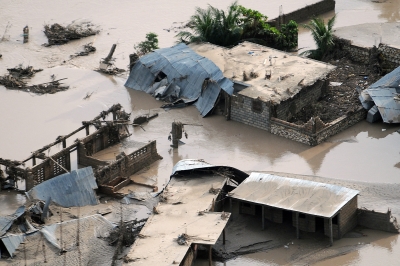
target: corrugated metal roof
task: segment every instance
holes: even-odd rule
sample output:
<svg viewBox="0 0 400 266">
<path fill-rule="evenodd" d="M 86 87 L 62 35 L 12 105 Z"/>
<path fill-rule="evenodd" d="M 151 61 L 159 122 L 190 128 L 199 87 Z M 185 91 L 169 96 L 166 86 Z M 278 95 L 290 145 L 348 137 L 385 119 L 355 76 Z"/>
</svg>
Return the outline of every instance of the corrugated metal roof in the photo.
<svg viewBox="0 0 400 266">
<path fill-rule="evenodd" d="M 13 257 L 13 255 L 17 249 L 20 244 L 25 240 L 25 236 L 21 234 L 22 235 L 18 235 L 10 234 L 6 236 L 1 238 L 0 239 L 3 243 L 7 250 L 10 256 Z"/>
<path fill-rule="evenodd" d="M 378 109 L 381 115 L 384 122 L 389 123 L 400 123 L 400 66 L 370 86 L 366 91 L 371 97 Z"/>
<path fill-rule="evenodd" d="M 303 213 L 328 218 L 333 217 L 342 207 L 359 193 L 359 191 L 339 186 L 316 182 L 278 176 L 270 174 L 256 173 L 252 173 L 247 179 L 231 192 L 232 194 L 230 197 L 245 201 Z"/>
<path fill-rule="evenodd" d="M 133 67 L 128 79 L 125 84 L 126 87 L 138 90 L 149 92 L 149 87 L 153 85 L 156 77 L 159 72 L 163 72 L 167 77 L 169 84 L 173 83 L 181 88 L 179 96 L 188 100 L 193 101 L 198 100 L 196 106 L 202 115 L 205 116 L 211 111 L 215 104 L 221 89 L 232 95 L 233 91 L 233 82 L 224 77 L 220 69 L 210 60 L 197 54 L 185 44 L 182 43 L 169 48 L 159 49 L 140 58 Z M 208 93 L 202 93 L 202 87 L 204 82 L 207 78 L 211 80 L 205 90 Z"/>
<path fill-rule="evenodd" d="M 201 160 L 189 159 L 183 159 L 185 160 L 181 160 L 174 165 L 171 176 L 173 176 L 176 172 L 188 170 L 198 169 L 203 168 L 212 167 L 214 166 Z"/>
<path fill-rule="evenodd" d="M 6 216 L 0 217 L 0 236 L 3 236 L 8 230 L 16 219 L 20 217 L 25 211 L 25 206 L 20 206 L 16 211 L 14 214 Z"/>
<path fill-rule="evenodd" d="M 80 169 L 71 171 L 70 173 L 66 173 L 48 180 L 36 186 L 26 193 L 32 198 L 42 200 L 44 201 L 51 197 L 52 201 L 64 207 L 95 205 L 99 204 L 94 189 L 98 189 L 93 172 L 92 167 L 87 167 Z"/>
</svg>

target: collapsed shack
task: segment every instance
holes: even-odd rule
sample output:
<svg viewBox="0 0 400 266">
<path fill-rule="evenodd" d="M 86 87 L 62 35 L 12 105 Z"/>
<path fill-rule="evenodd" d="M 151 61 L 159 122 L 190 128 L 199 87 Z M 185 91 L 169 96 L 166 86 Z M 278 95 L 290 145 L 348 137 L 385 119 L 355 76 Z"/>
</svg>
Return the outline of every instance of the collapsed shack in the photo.
<svg viewBox="0 0 400 266">
<path fill-rule="evenodd" d="M 45 25 L 44 28 L 45 28 L 44 33 L 48 39 L 48 43 L 43 46 L 47 47 L 54 45 L 59 45 L 67 43 L 72 40 L 80 39 L 86 37 L 90 36 L 95 35 L 99 32 L 98 27 L 91 23 L 92 22 L 81 20 L 77 20 L 79 21 L 74 21 L 70 24 L 65 27 L 57 23 L 50 25 Z"/>
<path fill-rule="evenodd" d="M 15 68 L 7 69 L 9 73 L 5 75 L 0 77 L 0 84 L 11 90 L 18 90 L 28 92 L 32 92 L 38 94 L 53 94 L 57 92 L 67 90 L 70 86 L 62 86 L 60 81 L 66 79 L 60 79 L 56 80 L 54 75 L 51 77 L 52 81 L 44 83 L 33 85 L 28 85 L 25 80 L 31 78 L 38 72 L 42 71 L 44 69 L 35 69 L 31 66 L 24 67 L 20 66 Z"/>
<path fill-rule="evenodd" d="M 134 147 L 133 151 L 127 154 L 121 152 L 115 157 L 105 160 L 93 157 L 98 153 L 114 146 L 130 135 L 128 128 L 130 115 L 123 110 L 121 104 L 115 104 L 107 110 L 102 112 L 91 121 L 84 121 L 82 126 L 68 135 L 60 136 L 53 142 L 34 152 L 29 157 L 22 161 L 15 161 L 0 159 L 0 165 L 5 166 L 6 179 L 24 180 L 25 182 L 27 191 L 39 184 L 52 178 L 71 171 L 71 153 L 77 150 L 77 162 L 80 167 L 91 166 L 98 186 L 101 191 L 107 194 L 115 195 L 116 191 L 131 182 L 129 176 L 154 162 L 163 158 L 157 153 L 156 142 L 142 143 Z M 78 139 L 74 141 L 67 146 L 67 139 L 84 129 L 86 130 L 86 137 L 82 139 Z M 62 144 L 62 149 L 51 156 L 43 153 L 58 144 Z M 104 120 L 111 112 L 113 115 L 113 120 L 109 121 Z M 91 126 L 95 127 L 96 131 L 90 134 L 89 130 Z M 31 160 L 32 164 L 31 168 L 24 165 Z M 37 160 L 41 160 L 38 164 Z"/>
</svg>

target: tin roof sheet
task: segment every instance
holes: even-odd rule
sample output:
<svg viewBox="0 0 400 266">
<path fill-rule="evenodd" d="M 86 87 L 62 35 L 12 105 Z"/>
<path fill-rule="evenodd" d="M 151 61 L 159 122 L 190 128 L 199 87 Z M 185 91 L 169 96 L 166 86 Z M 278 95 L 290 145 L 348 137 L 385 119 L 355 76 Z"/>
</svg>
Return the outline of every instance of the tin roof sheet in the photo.
<svg viewBox="0 0 400 266">
<path fill-rule="evenodd" d="M 149 87 L 154 84 L 156 76 L 162 71 L 166 76 L 169 84 L 175 84 L 181 88 L 179 97 L 192 101 L 198 100 L 196 106 L 203 116 L 206 116 L 213 108 L 221 89 L 232 95 L 233 91 L 233 82 L 224 77 L 220 69 L 210 60 L 199 55 L 186 45 L 182 43 L 169 48 L 159 49 L 140 58 L 133 67 L 125 86 L 132 89 L 150 92 Z M 202 89 L 205 79 L 210 79 L 211 81 L 204 90 Z M 202 91 L 206 92 L 203 95 Z"/>
<path fill-rule="evenodd" d="M 48 180 L 36 186 L 29 191 L 27 193 L 29 197 L 45 201 L 50 197 L 52 201 L 64 207 L 95 205 L 99 204 L 94 189 L 98 188 L 93 172 L 92 167 L 87 167 L 81 169 L 70 171 L 72 172 L 60 175 Z"/>
<path fill-rule="evenodd" d="M 10 234 L 6 236 L 1 238 L 0 239 L 3 243 L 7 250 L 10 256 L 13 257 L 13 255 L 18 248 L 19 245 L 25 240 L 25 236 L 21 234 L 20 235 Z"/>
<path fill-rule="evenodd" d="M 0 217 L 0 236 L 3 236 L 8 230 L 16 219 L 20 217 L 25 211 L 25 206 L 20 206 L 16 211 L 14 214 L 6 216 Z"/>
<path fill-rule="evenodd" d="M 373 84 L 366 90 L 371 97 L 378 109 L 381 115 L 384 122 L 389 123 L 400 123 L 400 66 Z"/>
<path fill-rule="evenodd" d="M 359 193 L 359 191 L 335 185 L 278 176 L 270 174 L 257 173 L 253 173 L 233 191 L 231 197 L 237 199 L 287 210 L 328 218 L 333 217 L 342 207 Z"/>
</svg>

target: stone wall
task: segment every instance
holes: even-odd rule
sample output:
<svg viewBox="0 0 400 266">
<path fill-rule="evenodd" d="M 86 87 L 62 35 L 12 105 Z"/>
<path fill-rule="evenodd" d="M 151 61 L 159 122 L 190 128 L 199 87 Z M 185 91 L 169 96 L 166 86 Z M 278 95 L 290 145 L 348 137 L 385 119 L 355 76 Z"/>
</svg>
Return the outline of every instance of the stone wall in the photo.
<svg viewBox="0 0 400 266">
<path fill-rule="evenodd" d="M 237 121 L 251 126 L 266 130 L 269 130 L 270 110 L 269 104 L 268 104 L 257 99 L 253 99 L 242 95 L 233 95 L 231 98 L 231 112 L 230 116 L 231 120 Z M 256 111 L 254 108 L 254 104 L 260 104 L 261 110 L 256 108 Z"/>
<path fill-rule="evenodd" d="M 291 98 L 287 99 L 286 101 L 282 101 L 279 105 L 274 106 L 274 117 L 278 117 L 276 118 L 287 121 L 294 115 L 300 111 L 304 107 L 308 105 L 316 102 L 320 97 L 324 96 L 327 92 L 328 85 L 328 81 L 324 79 L 325 80 L 320 80 L 316 81 L 313 85 L 306 87 L 302 88 L 299 93 L 298 93 Z"/>
<path fill-rule="evenodd" d="M 376 230 L 378 230 L 395 233 L 399 233 L 399 228 L 397 224 L 397 219 L 391 215 L 391 211 L 389 210 L 385 213 L 376 212 L 372 210 L 362 209 L 358 209 L 357 213 L 358 215 L 358 224 L 362 226 Z"/>
<path fill-rule="evenodd" d="M 285 24 L 289 22 L 291 20 L 293 20 L 297 22 L 301 22 L 311 18 L 315 16 L 318 16 L 325 13 L 330 11 L 335 10 L 335 0 L 323 0 L 310 5 L 307 5 L 304 7 L 287 14 L 283 14 L 283 15 L 279 17 L 269 21 L 267 22 L 272 26 L 279 27 L 280 24 Z M 284 10 L 285 6 L 283 6 Z"/>
<path fill-rule="evenodd" d="M 380 62 L 380 66 L 387 72 L 389 72 L 400 66 L 400 47 L 398 47 L 391 45 L 380 43 L 375 52 L 373 47 L 366 47 L 359 45 L 354 44 L 352 41 L 334 36 L 335 48 L 337 51 L 342 53 L 355 62 L 368 65 L 372 62 L 379 60 L 371 57 L 378 54 Z"/>
<path fill-rule="evenodd" d="M 321 121 L 318 117 L 310 121 L 303 125 L 298 125 L 291 123 L 275 118 L 271 118 L 270 125 L 270 133 L 280 136 L 302 143 L 312 146 L 318 145 L 324 141 L 331 136 L 336 134 L 365 119 L 367 114 L 367 111 L 361 107 L 357 111 L 352 114 L 345 116 L 343 116 L 331 122 L 326 124 Z"/>
</svg>

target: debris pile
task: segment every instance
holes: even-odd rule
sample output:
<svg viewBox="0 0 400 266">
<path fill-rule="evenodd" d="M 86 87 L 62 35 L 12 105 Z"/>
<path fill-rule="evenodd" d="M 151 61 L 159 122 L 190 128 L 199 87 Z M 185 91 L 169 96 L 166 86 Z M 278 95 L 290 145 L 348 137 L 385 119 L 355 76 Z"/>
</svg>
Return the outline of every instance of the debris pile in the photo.
<svg viewBox="0 0 400 266">
<path fill-rule="evenodd" d="M 70 55 L 71 59 L 79 56 L 87 56 L 91 53 L 94 53 L 96 50 L 96 48 L 94 47 L 92 42 L 91 42 L 87 44 L 83 45 L 84 51 L 79 52 L 74 55 Z"/>
<path fill-rule="evenodd" d="M 359 94 L 357 90 L 361 90 L 365 89 L 380 78 L 379 74 L 369 71 L 366 66 L 351 62 L 350 60 L 344 58 L 339 60 L 331 60 L 329 63 L 338 67 L 332 71 L 329 76 L 330 83 L 327 89 L 327 93 L 317 102 L 304 108 L 290 119 L 289 122 L 301 125 L 309 121 L 311 117 L 315 117 L 319 116 L 324 123 L 329 123 L 344 115 L 350 114 L 360 108 L 361 104 L 359 100 Z"/>
<path fill-rule="evenodd" d="M 113 45 L 107 57 L 101 60 L 100 63 L 98 71 L 99 71 L 103 73 L 111 75 L 116 75 L 125 72 L 125 70 L 123 69 L 117 68 L 114 64 L 115 60 L 116 59 L 112 57 L 114 53 L 116 48 L 116 44 L 113 44 Z"/>
<path fill-rule="evenodd" d="M 43 45 L 47 47 L 54 45 L 59 45 L 67 43 L 71 40 L 79 39 L 93 35 L 97 34 L 99 31 L 95 25 L 88 21 L 74 21 L 74 22 L 65 27 L 64 27 L 57 23 L 50 25 L 45 25 L 44 28 L 45 28 L 44 32 L 48 39 L 48 43 Z"/>
<path fill-rule="evenodd" d="M 56 80 L 54 75 L 51 76 L 52 81 L 44 83 L 33 85 L 28 85 L 25 79 L 29 79 L 35 75 L 35 73 L 42 71 L 42 69 L 35 69 L 31 66 L 25 67 L 24 69 L 21 65 L 15 68 L 7 69 L 9 73 L 3 76 L 0 76 L 0 85 L 4 86 L 8 89 L 15 90 L 19 90 L 41 94 L 51 94 L 55 93 L 59 91 L 65 91 L 70 87 L 61 85 L 60 81 L 65 79 Z"/>
</svg>

